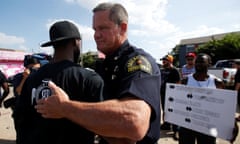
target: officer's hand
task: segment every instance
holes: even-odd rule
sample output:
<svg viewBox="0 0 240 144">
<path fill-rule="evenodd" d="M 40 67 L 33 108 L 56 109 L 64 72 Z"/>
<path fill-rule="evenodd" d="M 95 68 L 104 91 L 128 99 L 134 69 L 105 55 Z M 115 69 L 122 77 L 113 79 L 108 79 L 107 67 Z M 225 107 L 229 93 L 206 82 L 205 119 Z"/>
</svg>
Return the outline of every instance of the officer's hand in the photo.
<svg viewBox="0 0 240 144">
<path fill-rule="evenodd" d="M 48 84 L 48 85 L 52 91 L 53 94 L 49 97 L 44 99 L 41 99 L 37 101 L 37 105 L 35 107 L 38 113 L 39 112 L 45 118 L 62 118 L 64 117 L 62 107 L 65 102 L 69 101 L 69 97 L 68 96 L 61 88 L 57 86 L 52 82 L 50 81 Z"/>
</svg>

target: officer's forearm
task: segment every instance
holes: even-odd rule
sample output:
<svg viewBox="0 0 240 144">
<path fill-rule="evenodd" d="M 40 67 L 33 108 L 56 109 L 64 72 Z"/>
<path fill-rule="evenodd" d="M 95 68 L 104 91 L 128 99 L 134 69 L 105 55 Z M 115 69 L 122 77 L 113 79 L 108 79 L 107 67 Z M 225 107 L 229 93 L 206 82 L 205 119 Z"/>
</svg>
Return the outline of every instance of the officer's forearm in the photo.
<svg viewBox="0 0 240 144">
<path fill-rule="evenodd" d="M 108 137 L 122 138 L 126 138 L 137 141 L 142 139 L 145 135 L 149 127 L 149 125 L 151 110 L 150 106 L 145 102 L 141 100 L 132 99 L 130 100 L 110 100 L 98 103 L 85 103 L 74 101 L 68 101 L 63 104 L 61 109 L 64 114 L 63 115 L 67 118 L 92 131 L 100 135 Z"/>
</svg>

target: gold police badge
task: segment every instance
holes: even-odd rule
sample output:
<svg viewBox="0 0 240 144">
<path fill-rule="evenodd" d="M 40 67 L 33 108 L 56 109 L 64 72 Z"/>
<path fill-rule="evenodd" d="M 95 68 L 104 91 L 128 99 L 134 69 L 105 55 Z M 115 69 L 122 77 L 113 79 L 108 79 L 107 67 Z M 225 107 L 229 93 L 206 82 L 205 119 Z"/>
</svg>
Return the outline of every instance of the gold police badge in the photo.
<svg viewBox="0 0 240 144">
<path fill-rule="evenodd" d="M 128 60 L 127 65 L 127 71 L 130 72 L 134 72 L 140 70 L 146 72 L 150 74 L 152 74 L 152 67 L 149 61 L 143 56 L 140 55 L 136 56 Z"/>
</svg>

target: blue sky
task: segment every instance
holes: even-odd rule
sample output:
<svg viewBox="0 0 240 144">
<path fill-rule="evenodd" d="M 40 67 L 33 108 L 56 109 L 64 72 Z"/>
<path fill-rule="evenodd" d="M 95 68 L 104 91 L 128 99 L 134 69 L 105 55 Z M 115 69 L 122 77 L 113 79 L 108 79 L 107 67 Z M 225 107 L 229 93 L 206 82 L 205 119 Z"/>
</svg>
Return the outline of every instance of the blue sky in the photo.
<svg viewBox="0 0 240 144">
<path fill-rule="evenodd" d="M 191 38 L 216 34 L 235 31 L 240 31 L 240 0 L 111 0 L 114 2 L 119 2 L 125 6 L 129 13 L 129 24 L 128 37 L 131 43 L 144 49 L 155 57 L 157 60 L 169 52 L 170 52 L 173 47 L 179 43 L 181 39 Z M 65 19 L 73 21 L 79 28 L 83 38 L 83 52 L 96 51 L 96 46 L 93 38 L 92 21 L 92 9 L 100 2 L 104 2 L 108 0 L 2 0 L 0 3 L 1 14 L 0 12 L 0 48 L 6 48 L 20 50 L 24 50 L 30 52 L 41 52 L 52 53 L 52 48 L 40 48 L 40 44 L 49 40 L 48 30 L 51 24 L 57 20 L 61 20 Z"/>
</svg>

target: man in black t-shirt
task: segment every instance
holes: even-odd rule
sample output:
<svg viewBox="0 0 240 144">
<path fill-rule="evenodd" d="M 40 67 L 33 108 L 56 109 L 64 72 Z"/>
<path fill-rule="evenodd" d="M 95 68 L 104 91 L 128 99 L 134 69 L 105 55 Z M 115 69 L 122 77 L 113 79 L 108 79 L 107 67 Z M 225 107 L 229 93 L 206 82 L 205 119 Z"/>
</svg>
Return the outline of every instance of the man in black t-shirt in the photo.
<svg viewBox="0 0 240 144">
<path fill-rule="evenodd" d="M 161 125 L 161 129 L 164 130 L 171 130 L 171 124 L 167 122 L 164 121 L 164 113 L 166 89 L 166 83 L 180 83 L 181 77 L 180 79 L 180 74 L 176 67 L 173 66 L 173 56 L 171 55 L 167 55 L 160 59 L 161 61 L 162 59 L 162 68 L 160 69 L 161 71 L 161 104 L 163 112 L 163 124 Z M 175 133 L 174 134 L 174 138 L 177 139 L 176 134 L 177 130 L 177 126 L 176 125 L 172 125 L 172 128 Z"/>
<path fill-rule="evenodd" d="M 38 113 L 34 107 L 36 105 L 36 101 L 40 99 L 46 99 L 53 93 L 48 87 L 48 80 L 52 81 L 64 90 L 65 90 L 71 100 L 78 101 L 95 102 L 100 101 L 103 85 L 103 81 L 97 73 L 83 68 L 78 64 L 77 64 L 80 53 L 81 37 L 77 27 L 72 23 L 68 21 L 58 21 L 52 25 L 49 32 L 51 41 L 42 44 L 43 47 L 48 46 L 53 46 L 54 50 L 53 60 L 49 63 L 44 65 L 37 71 L 29 76 L 25 82 L 20 96 L 17 100 L 16 109 L 16 118 L 18 123 L 19 129 L 17 133 L 17 144 L 71 144 L 75 143 L 92 144 L 94 143 L 95 134 L 71 121 L 64 118 L 60 119 L 50 119 L 44 118 Z"/>
</svg>

